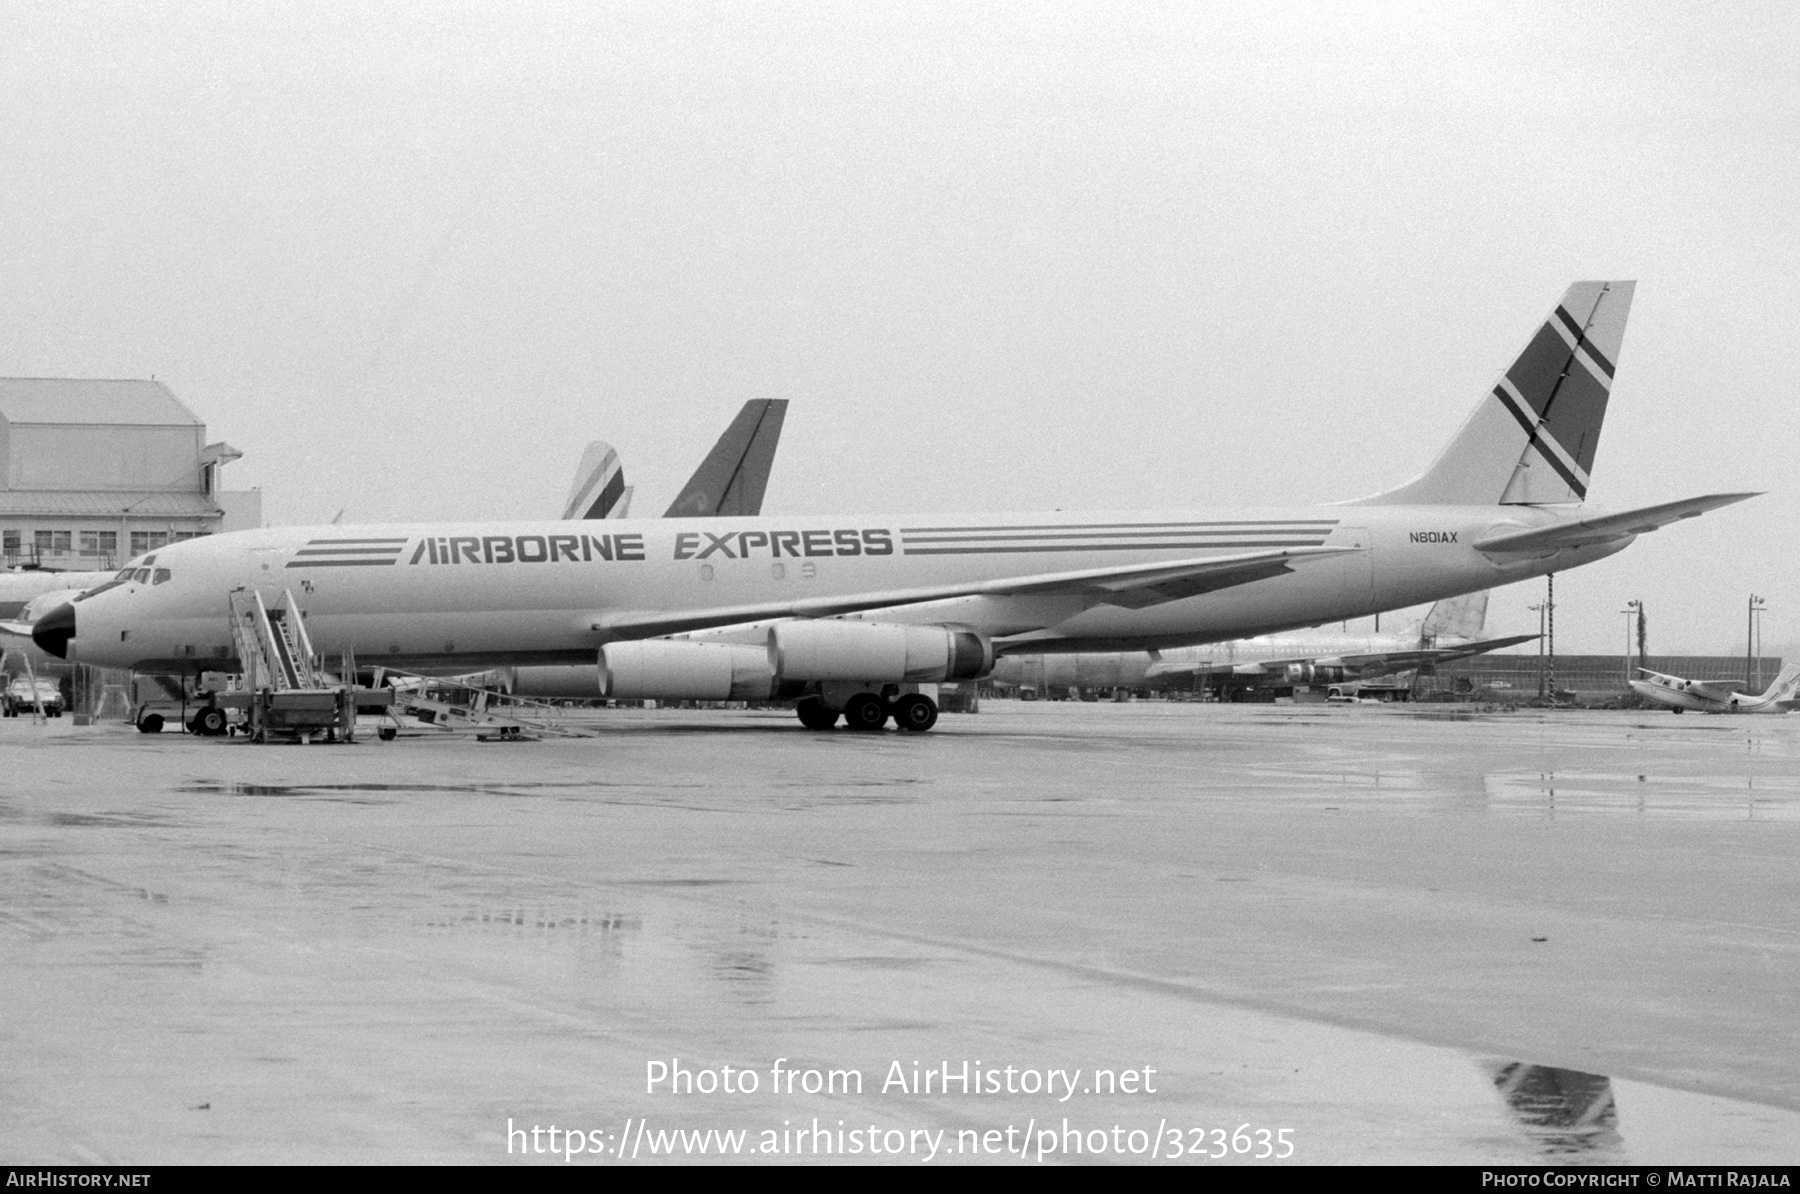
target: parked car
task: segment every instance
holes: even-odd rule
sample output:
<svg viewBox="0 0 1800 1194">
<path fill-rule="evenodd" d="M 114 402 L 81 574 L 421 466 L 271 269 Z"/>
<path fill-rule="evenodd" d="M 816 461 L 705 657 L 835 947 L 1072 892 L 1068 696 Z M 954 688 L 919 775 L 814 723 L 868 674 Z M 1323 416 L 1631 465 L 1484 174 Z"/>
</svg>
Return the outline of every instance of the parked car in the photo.
<svg viewBox="0 0 1800 1194">
<path fill-rule="evenodd" d="M 45 716 L 60 717 L 64 710 L 64 699 L 56 683 L 46 679 L 33 680 L 27 677 L 17 677 L 6 686 L 0 701 L 3 706 L 4 716 L 13 717 L 32 714 L 40 702 Z"/>
</svg>

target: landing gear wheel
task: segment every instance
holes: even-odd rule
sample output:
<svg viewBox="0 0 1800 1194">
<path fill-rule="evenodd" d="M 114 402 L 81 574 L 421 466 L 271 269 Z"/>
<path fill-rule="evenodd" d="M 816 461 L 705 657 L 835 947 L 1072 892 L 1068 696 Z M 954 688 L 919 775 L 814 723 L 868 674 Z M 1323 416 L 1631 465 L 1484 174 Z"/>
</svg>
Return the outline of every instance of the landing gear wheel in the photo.
<svg viewBox="0 0 1800 1194">
<path fill-rule="evenodd" d="M 806 697 L 798 701 L 795 708 L 802 725 L 813 730 L 829 730 L 835 727 L 839 717 L 838 713 L 830 709 L 820 697 Z"/>
<path fill-rule="evenodd" d="M 1685 712 L 1684 708 L 1678 707 L 1674 707 L 1671 712 L 1676 715 L 1679 715 Z"/>
<path fill-rule="evenodd" d="M 931 729 L 937 721 L 938 709 L 934 700 L 922 694 L 914 693 L 900 697 L 893 705 L 893 716 L 897 726 L 905 731 L 922 732 Z"/>
<path fill-rule="evenodd" d="M 881 697 L 873 693 L 860 693 L 847 701 L 844 713 L 846 725 L 851 729 L 865 731 L 878 731 L 884 727 L 889 715 L 887 705 Z"/>
<path fill-rule="evenodd" d="M 227 728 L 227 718 L 224 710 L 214 707 L 201 709 L 195 716 L 192 726 L 197 734 L 211 737 L 224 735 Z"/>
<path fill-rule="evenodd" d="M 160 733 L 164 727 L 164 719 L 161 714 L 151 713 L 142 717 L 137 724 L 137 728 L 141 733 L 150 734 Z"/>
<path fill-rule="evenodd" d="M 382 741 L 393 741 L 397 736 L 397 729 L 394 727 L 380 727 L 378 730 L 378 738 Z"/>
</svg>

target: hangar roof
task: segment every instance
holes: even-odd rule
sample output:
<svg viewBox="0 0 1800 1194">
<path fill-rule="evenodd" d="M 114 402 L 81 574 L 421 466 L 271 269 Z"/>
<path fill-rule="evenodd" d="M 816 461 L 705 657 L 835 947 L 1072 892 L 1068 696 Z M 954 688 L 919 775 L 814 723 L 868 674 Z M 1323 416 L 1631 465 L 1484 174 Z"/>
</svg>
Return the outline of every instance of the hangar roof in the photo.
<svg viewBox="0 0 1800 1194">
<path fill-rule="evenodd" d="M 15 424 L 78 425 L 122 425 L 203 426 L 202 421 L 158 380 L 121 380 L 33 378 L 0 378 L 0 422 Z"/>
<path fill-rule="evenodd" d="M 73 491 L 61 492 L 0 490 L 0 516 L 43 516 L 180 519 L 199 519 L 218 518 L 221 508 L 203 494 L 192 492 Z"/>
</svg>

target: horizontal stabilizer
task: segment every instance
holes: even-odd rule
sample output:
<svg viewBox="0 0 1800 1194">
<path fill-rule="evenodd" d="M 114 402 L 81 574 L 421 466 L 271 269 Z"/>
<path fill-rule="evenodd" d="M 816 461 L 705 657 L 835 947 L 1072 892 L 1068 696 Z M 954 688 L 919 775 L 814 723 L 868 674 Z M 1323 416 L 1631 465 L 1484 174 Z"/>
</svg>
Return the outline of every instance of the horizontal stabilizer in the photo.
<svg viewBox="0 0 1800 1194">
<path fill-rule="evenodd" d="M 1044 574 L 891 591 L 707 609 L 608 614 L 591 626 L 616 638 L 646 638 L 784 617 L 819 618 L 973 596 L 1074 596 L 1088 599 L 1091 603 L 1140 606 L 1261 580 L 1311 560 L 1364 550 L 1350 547 L 1295 547 L 1233 555 Z"/>
<path fill-rule="evenodd" d="M 1601 543 L 1654 530 L 1674 522 L 1693 517 L 1759 495 L 1752 492 L 1708 495 L 1619 513 L 1574 520 L 1538 528 L 1498 532 L 1476 542 L 1475 548 L 1485 553 L 1511 553 L 1544 552 Z"/>
</svg>

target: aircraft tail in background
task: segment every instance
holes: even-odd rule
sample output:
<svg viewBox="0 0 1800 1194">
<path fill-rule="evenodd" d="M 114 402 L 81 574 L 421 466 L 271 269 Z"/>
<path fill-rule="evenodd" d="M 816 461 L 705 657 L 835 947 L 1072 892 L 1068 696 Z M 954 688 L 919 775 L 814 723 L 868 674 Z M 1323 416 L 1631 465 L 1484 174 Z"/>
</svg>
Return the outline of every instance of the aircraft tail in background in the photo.
<svg viewBox="0 0 1800 1194">
<path fill-rule="evenodd" d="M 1441 600 L 1432 606 L 1420 626 L 1421 637 L 1427 644 L 1441 638 L 1477 639 L 1483 634 L 1490 591 L 1482 591 Z"/>
<path fill-rule="evenodd" d="M 1406 485 L 1350 505 L 1464 505 L 1581 503 L 1585 498 L 1635 285 L 1632 281 L 1588 281 L 1574 284 L 1427 472 Z"/>
<path fill-rule="evenodd" d="M 1793 708 L 1800 704 L 1800 664 L 1787 664 L 1763 697 L 1769 703 L 1788 708 Z"/>
<path fill-rule="evenodd" d="M 627 517 L 632 491 L 625 483 L 622 468 L 617 452 L 607 442 L 596 440 L 588 444 L 579 465 L 561 517 L 565 519 L 598 519 Z"/>
<path fill-rule="evenodd" d="M 748 401 L 663 516 L 667 518 L 753 516 L 759 514 L 787 408 L 787 400 L 763 399 Z"/>
</svg>

